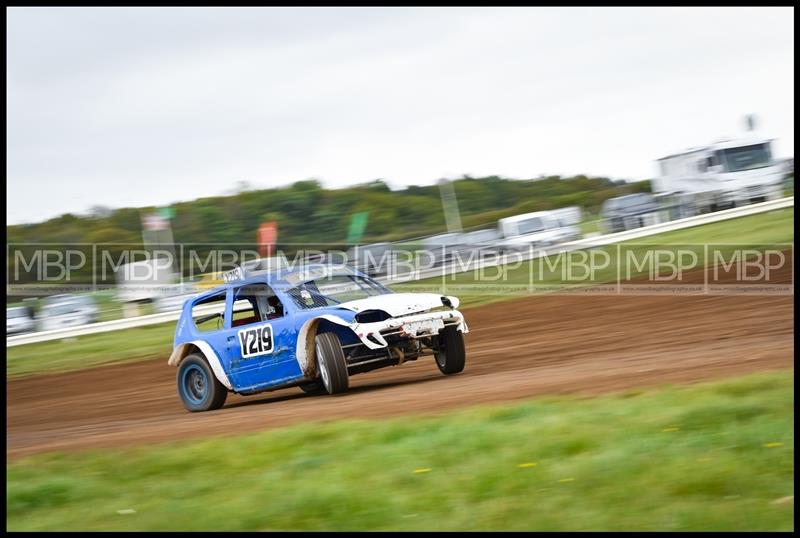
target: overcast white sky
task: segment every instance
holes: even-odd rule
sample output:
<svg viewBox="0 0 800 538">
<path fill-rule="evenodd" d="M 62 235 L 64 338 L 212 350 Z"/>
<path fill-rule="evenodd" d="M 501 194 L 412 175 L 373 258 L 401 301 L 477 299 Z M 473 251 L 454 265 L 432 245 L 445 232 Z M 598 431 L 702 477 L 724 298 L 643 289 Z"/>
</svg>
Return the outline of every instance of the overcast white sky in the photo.
<svg viewBox="0 0 800 538">
<path fill-rule="evenodd" d="M 7 224 L 37 221 L 67 212 L 83 213 L 94 203 L 115 207 L 163 204 L 223 193 L 244 180 L 256 187 L 275 187 L 314 176 L 332 188 L 384 177 L 393 187 L 430 183 L 441 177 L 495 174 L 518 178 L 582 173 L 629 179 L 651 178 L 655 172 L 654 159 L 684 148 L 742 134 L 744 114 L 756 113 L 759 134 L 777 138 L 773 151 L 780 157 L 794 156 L 794 29 L 792 8 L 693 8 L 333 9 L 28 9 L 7 10 Z"/>
</svg>

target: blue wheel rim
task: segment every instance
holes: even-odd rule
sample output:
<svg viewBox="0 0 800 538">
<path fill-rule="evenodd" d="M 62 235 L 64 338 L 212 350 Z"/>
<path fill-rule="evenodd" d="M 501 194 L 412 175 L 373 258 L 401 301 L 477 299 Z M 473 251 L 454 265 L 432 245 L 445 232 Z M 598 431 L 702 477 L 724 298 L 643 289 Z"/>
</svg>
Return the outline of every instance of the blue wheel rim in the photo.
<svg viewBox="0 0 800 538">
<path fill-rule="evenodd" d="M 192 364 L 183 371 L 181 382 L 181 387 L 184 397 L 190 402 L 194 404 L 200 404 L 206 399 L 209 387 L 208 378 L 205 371 L 197 365 Z"/>
</svg>

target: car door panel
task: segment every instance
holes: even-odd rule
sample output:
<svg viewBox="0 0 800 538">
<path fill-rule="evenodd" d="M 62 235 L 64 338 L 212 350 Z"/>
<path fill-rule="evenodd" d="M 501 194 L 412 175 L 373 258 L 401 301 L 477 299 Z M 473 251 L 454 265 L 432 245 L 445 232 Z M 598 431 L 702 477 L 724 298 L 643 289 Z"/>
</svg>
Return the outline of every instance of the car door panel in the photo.
<svg viewBox="0 0 800 538">
<path fill-rule="evenodd" d="M 281 318 L 234 328 L 227 334 L 226 343 L 228 347 L 227 353 L 233 358 L 231 365 L 231 377 L 233 385 L 242 392 L 276 386 L 290 382 L 303 377 L 295 356 L 294 343 L 296 336 L 290 317 Z"/>
<path fill-rule="evenodd" d="M 226 328 L 224 334 L 225 355 L 228 360 L 227 370 L 233 387 L 238 392 L 253 392 L 293 382 L 303 378 L 302 372 L 296 360 L 294 345 L 297 333 L 291 315 L 287 314 L 281 317 L 234 326 L 230 320 L 226 320 Z M 232 312 L 234 297 L 230 295 L 225 312 Z"/>
</svg>

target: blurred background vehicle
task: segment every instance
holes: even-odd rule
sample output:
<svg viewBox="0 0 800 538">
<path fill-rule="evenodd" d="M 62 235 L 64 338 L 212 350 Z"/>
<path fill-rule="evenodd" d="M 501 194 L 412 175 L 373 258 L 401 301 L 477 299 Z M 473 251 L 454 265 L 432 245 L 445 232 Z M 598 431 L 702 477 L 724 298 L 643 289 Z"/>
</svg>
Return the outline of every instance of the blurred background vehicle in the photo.
<svg viewBox="0 0 800 538">
<path fill-rule="evenodd" d="M 222 270 L 217 272 L 207 273 L 200 275 L 197 284 L 198 287 L 203 290 L 207 289 L 211 289 L 223 283 Z"/>
<path fill-rule="evenodd" d="M 35 322 L 31 308 L 27 306 L 17 306 L 13 307 L 7 308 L 7 335 L 18 334 L 34 331 L 35 329 Z"/>
<path fill-rule="evenodd" d="M 465 247 L 463 238 L 464 234 L 456 232 L 435 235 L 422 240 L 422 248 L 428 253 L 431 258 L 432 266 L 436 267 L 453 262 L 456 255 L 460 253 Z"/>
<path fill-rule="evenodd" d="M 36 315 L 38 330 L 44 331 L 83 325 L 96 322 L 98 318 L 99 310 L 93 298 L 88 295 L 59 294 L 50 296 L 44 299 L 42 307 Z"/>
<path fill-rule="evenodd" d="M 482 256 L 494 254 L 498 254 L 499 250 L 495 245 L 501 237 L 496 227 L 492 229 L 485 229 L 468 232 L 461 234 L 460 241 L 460 253 L 462 257 L 462 261 L 477 260 Z"/>
<path fill-rule="evenodd" d="M 579 225 L 582 219 L 582 212 L 580 206 L 570 206 L 567 207 L 550 210 L 551 215 L 556 219 L 557 219 L 560 225 L 565 227 L 570 226 L 575 226 Z"/>
<path fill-rule="evenodd" d="M 603 228 L 610 233 L 614 233 L 659 223 L 659 205 L 653 196 L 647 193 L 637 193 L 608 199 L 602 204 L 601 215 L 603 222 Z"/>
<path fill-rule="evenodd" d="M 490 246 L 501 237 L 499 233 L 496 229 L 483 229 L 464 233 L 461 237 L 462 244 L 471 246 L 472 247 L 477 247 Z"/>
<path fill-rule="evenodd" d="M 659 175 L 652 180 L 653 192 L 662 193 L 692 193 L 698 214 L 736 206 L 778 199 L 782 196 L 785 173 L 785 164 L 773 158 L 771 148 L 772 139 L 750 137 L 721 141 L 703 147 L 695 148 L 658 159 Z"/>
<path fill-rule="evenodd" d="M 498 245 L 502 251 L 524 250 L 530 246 L 541 247 L 577 239 L 581 236 L 579 228 L 575 225 L 564 225 L 559 218 L 565 221 L 570 221 L 569 213 L 556 213 L 549 211 L 540 211 L 499 219 L 498 228 L 502 238 Z"/>
</svg>

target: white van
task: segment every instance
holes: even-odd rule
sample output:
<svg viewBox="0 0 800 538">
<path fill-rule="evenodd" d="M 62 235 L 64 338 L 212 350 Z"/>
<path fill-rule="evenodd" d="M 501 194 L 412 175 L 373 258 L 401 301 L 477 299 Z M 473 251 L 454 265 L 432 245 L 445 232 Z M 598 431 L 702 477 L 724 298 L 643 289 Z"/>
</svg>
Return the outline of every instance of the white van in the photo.
<svg viewBox="0 0 800 538">
<path fill-rule="evenodd" d="M 725 140 L 658 159 L 659 174 L 652 182 L 654 192 L 662 194 L 671 193 L 691 194 L 700 212 L 714 211 L 720 208 L 778 199 L 782 196 L 785 173 L 785 166 L 782 161 L 774 158 L 771 149 L 771 139 L 757 138 Z"/>
<path fill-rule="evenodd" d="M 65 294 L 50 296 L 44 300 L 44 304 L 36 316 L 40 330 L 44 331 L 84 325 L 98 321 L 99 310 L 93 299 L 87 295 L 70 295 Z"/>
<path fill-rule="evenodd" d="M 580 238 L 580 233 L 577 223 L 580 219 L 576 217 L 573 208 L 565 208 L 570 210 L 569 212 L 562 210 L 542 211 L 523 214 L 505 218 L 498 221 L 498 230 L 501 236 L 501 240 L 498 245 L 503 250 L 516 250 L 527 249 L 530 245 L 535 248 L 548 246 L 574 240 Z"/>
</svg>

